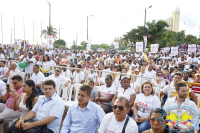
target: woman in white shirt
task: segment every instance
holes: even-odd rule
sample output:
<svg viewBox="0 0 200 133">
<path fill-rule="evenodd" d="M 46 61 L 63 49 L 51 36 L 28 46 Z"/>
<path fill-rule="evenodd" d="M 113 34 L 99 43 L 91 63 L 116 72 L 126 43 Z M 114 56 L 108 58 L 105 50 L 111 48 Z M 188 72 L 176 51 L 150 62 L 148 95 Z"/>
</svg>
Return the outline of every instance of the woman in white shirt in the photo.
<svg viewBox="0 0 200 133">
<path fill-rule="evenodd" d="M 134 103 L 133 108 L 134 115 L 132 117 L 139 126 L 138 125 L 138 129 L 139 133 L 143 133 L 142 132 L 151 128 L 150 125 L 149 119 L 150 117 L 150 113 L 153 109 L 157 108 L 161 108 L 161 103 L 159 99 L 155 94 L 154 96 L 153 86 L 151 82 L 144 82 L 141 87 L 141 93 L 137 95 L 136 99 Z"/>
<path fill-rule="evenodd" d="M 106 77 L 102 76 L 102 72 L 98 71 L 97 70 L 97 75 L 94 80 L 95 84 L 95 86 L 101 85 L 99 86 L 105 85 L 105 78 Z"/>
<path fill-rule="evenodd" d="M 46 70 L 48 72 L 44 73 L 46 78 L 47 77 L 51 74 L 49 74 L 50 67 L 49 56 L 48 55 L 44 55 L 43 57 L 43 61 L 41 65 L 42 65 L 42 69 Z"/>
<path fill-rule="evenodd" d="M 93 81 L 94 81 L 95 77 L 97 76 L 97 73 L 93 71 L 95 70 L 95 69 L 93 65 L 89 65 L 89 69 L 90 69 L 88 73 L 88 80 Z"/>
<path fill-rule="evenodd" d="M 128 77 L 124 77 L 121 82 L 122 84 L 122 88 L 119 88 L 116 93 L 112 100 L 112 104 L 114 104 L 114 103 L 118 96 L 119 97 L 125 97 L 129 102 L 129 107 L 131 108 L 133 105 L 136 97 L 135 92 L 131 87 L 130 84 L 130 79 Z"/>
<path fill-rule="evenodd" d="M 152 79 L 151 82 L 153 85 L 153 87 L 162 87 L 159 89 L 162 89 L 165 85 L 165 81 L 163 80 L 156 79 Z M 157 72 L 156 74 L 156 78 L 162 78 L 163 75 L 162 72 Z"/>
<path fill-rule="evenodd" d="M 30 110 L 32 110 L 33 107 L 36 103 L 39 97 L 39 95 L 35 88 L 35 84 L 33 80 L 26 80 L 23 84 L 23 88 L 22 88 L 24 93 L 20 96 L 19 94 L 15 99 L 15 101 L 13 106 L 13 110 L 15 111 L 19 109 L 21 110 L 21 116 L 20 118 L 24 117 Z M 17 121 L 13 123 L 13 124 L 7 131 L 8 133 L 12 133 L 10 132 L 15 129 L 16 122 L 18 121 L 17 119 Z"/>
<path fill-rule="evenodd" d="M 95 101 L 96 101 L 98 105 L 102 107 L 105 113 L 108 113 L 112 111 L 112 99 L 114 96 L 116 92 L 116 88 L 113 84 L 112 86 L 112 77 L 111 75 L 107 75 L 105 79 L 105 82 L 106 84 L 100 87 L 96 98 L 95 97 Z"/>
</svg>

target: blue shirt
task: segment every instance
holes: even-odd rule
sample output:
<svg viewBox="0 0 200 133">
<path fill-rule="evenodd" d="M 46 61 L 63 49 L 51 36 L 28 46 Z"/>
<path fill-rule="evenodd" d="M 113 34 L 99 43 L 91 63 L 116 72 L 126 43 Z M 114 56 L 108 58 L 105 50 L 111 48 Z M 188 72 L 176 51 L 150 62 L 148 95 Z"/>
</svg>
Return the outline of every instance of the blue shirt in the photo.
<svg viewBox="0 0 200 133">
<path fill-rule="evenodd" d="M 100 124 L 105 114 L 102 108 L 94 103 L 90 101 L 89 101 L 86 107 L 82 109 L 80 107 L 77 102 L 76 104 L 75 104 L 70 107 L 67 113 L 67 115 L 63 123 L 62 129 L 60 133 L 94 133 L 98 130 L 97 129 L 98 124 Z"/>
<path fill-rule="evenodd" d="M 57 118 L 52 122 L 48 124 L 47 123 L 47 128 L 51 130 L 55 133 L 59 133 L 60 126 L 63 114 L 65 107 L 63 100 L 55 93 L 54 94 L 51 98 L 47 99 L 45 95 L 40 97 L 34 106 L 32 110 L 34 112 L 35 112 L 37 117 L 35 118 L 34 119 L 38 121 L 48 117 L 51 116 L 53 116 Z"/>
</svg>

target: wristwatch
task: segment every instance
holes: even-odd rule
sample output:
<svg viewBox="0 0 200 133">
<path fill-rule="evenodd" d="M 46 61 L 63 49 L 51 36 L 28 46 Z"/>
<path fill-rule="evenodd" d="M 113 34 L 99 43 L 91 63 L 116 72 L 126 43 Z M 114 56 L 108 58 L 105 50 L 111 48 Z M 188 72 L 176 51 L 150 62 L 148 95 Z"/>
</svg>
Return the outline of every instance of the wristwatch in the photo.
<svg viewBox="0 0 200 133">
<path fill-rule="evenodd" d="M 11 92 L 15 92 L 14 88 L 13 90 L 12 88 Z"/>
</svg>

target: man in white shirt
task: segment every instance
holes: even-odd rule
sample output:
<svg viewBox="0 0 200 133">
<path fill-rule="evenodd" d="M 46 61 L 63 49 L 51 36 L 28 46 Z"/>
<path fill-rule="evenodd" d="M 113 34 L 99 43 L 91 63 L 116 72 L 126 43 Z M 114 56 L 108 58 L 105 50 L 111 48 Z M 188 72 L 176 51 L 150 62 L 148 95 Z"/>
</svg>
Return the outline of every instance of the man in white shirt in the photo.
<svg viewBox="0 0 200 133">
<path fill-rule="evenodd" d="M 171 125 L 170 130 L 171 128 L 174 132 L 174 127 L 175 127 L 181 130 L 180 131 L 184 132 L 188 132 L 194 130 L 193 128 L 197 129 L 197 131 L 199 127 L 197 126 L 200 125 L 196 122 L 198 122 L 198 117 L 195 113 L 199 114 L 197 113 L 199 112 L 197 107 L 195 103 L 187 98 L 188 92 L 187 84 L 183 83 L 178 83 L 175 88 L 176 88 L 177 97 L 169 98 L 166 102 L 163 108 L 167 113 L 168 115 L 169 116 L 171 115 L 172 112 L 171 111 L 176 114 L 179 119 L 177 121 L 173 120 L 171 120 L 177 123 L 174 125 L 170 124 L 170 122 L 167 124 Z M 191 116 L 192 119 L 189 118 L 185 120 L 185 124 L 184 121 L 181 120 L 182 115 L 184 114 L 186 113 Z M 187 123 L 191 122 L 190 123 L 190 124 Z M 178 124 L 178 128 L 177 126 Z M 173 107 L 174 106 L 176 107 Z M 169 108 L 171 109 L 168 109 Z M 189 120 L 191 121 L 188 121 Z"/>
<path fill-rule="evenodd" d="M 153 65 L 150 63 L 148 66 L 148 70 L 146 71 L 145 72 L 144 76 L 147 77 L 151 77 L 156 78 L 156 73 L 153 69 Z"/>
<path fill-rule="evenodd" d="M 188 57 L 187 60 L 187 64 L 190 65 L 196 65 L 197 67 L 198 61 L 198 60 L 195 56 L 194 58 L 194 53 L 192 51 L 191 57 Z"/>
<path fill-rule="evenodd" d="M 138 127 L 135 121 L 128 116 L 127 114 L 130 110 L 129 105 L 129 103 L 127 99 L 123 97 L 118 97 L 115 101 L 115 102 L 113 106 L 113 112 L 111 113 L 106 114 L 104 117 L 98 130 L 98 133 L 104 133 L 108 132 L 112 133 L 116 132 L 133 133 L 138 133 Z M 126 127 L 125 125 L 126 123 Z M 125 130 L 124 128 L 125 126 Z"/>
<path fill-rule="evenodd" d="M 32 57 L 33 52 L 32 54 L 31 50 L 28 54 L 28 58 L 26 53 L 25 56 L 24 54 L 23 61 L 24 61 L 28 63 L 28 65 L 25 69 L 25 71 L 26 75 L 30 78 L 30 77 L 33 72 L 33 66 L 36 62 L 36 59 Z"/>
<path fill-rule="evenodd" d="M 0 60 L 4 60 L 5 59 L 4 55 L 0 49 Z"/>
<path fill-rule="evenodd" d="M 32 75 L 30 79 L 34 81 L 35 85 L 36 89 L 37 88 L 40 95 L 44 93 L 41 92 L 40 86 L 41 88 L 40 84 L 42 80 L 43 81 L 45 78 L 44 74 L 41 72 L 40 73 L 39 65 L 34 65 L 33 70 L 34 73 Z"/>
<path fill-rule="evenodd" d="M 17 67 L 15 62 L 13 62 L 10 67 L 11 69 L 9 73 L 8 79 L 7 83 L 10 84 L 12 81 L 12 77 L 16 75 L 22 76 L 22 73 Z M 24 77 L 22 77 L 22 78 L 23 78 Z"/>
<path fill-rule="evenodd" d="M 1 79 L 0 82 L 0 103 L 5 103 L 5 101 L 3 101 L 3 96 L 6 92 L 6 85 Z"/>
<path fill-rule="evenodd" d="M 83 82 L 84 84 L 85 78 L 85 73 L 81 71 L 81 65 L 79 64 L 75 67 L 80 69 L 75 69 L 77 70 L 73 73 L 72 77 L 71 84 L 78 83 L 82 84 Z"/>
<path fill-rule="evenodd" d="M 6 77 L 6 72 L 7 74 L 8 69 L 5 65 L 6 62 L 5 61 L 1 61 L 0 64 L 1 68 L 0 66 L 0 79 L 2 79 Z"/>
<path fill-rule="evenodd" d="M 171 93 L 170 94 L 170 98 L 171 97 L 174 95 L 175 91 L 175 87 L 177 84 L 178 83 L 182 80 L 182 77 L 180 73 L 175 73 L 173 77 L 173 80 L 170 84 L 170 85 L 167 85 L 160 91 L 160 97 L 163 95 Z M 189 95 L 192 101 L 194 101 L 197 105 L 197 98 L 193 91 L 192 92 L 190 88 L 189 93 Z M 168 93 L 169 86 L 170 86 L 170 92 L 169 91 Z"/>
<path fill-rule="evenodd" d="M 71 80 L 63 76 L 61 76 L 61 68 L 57 67 L 55 70 L 55 74 L 53 74 L 48 77 L 47 77 L 41 81 L 39 85 L 42 85 L 45 80 L 53 80 L 55 82 L 56 86 L 56 89 L 61 81 L 62 82 L 66 81 L 67 82 Z"/>
</svg>

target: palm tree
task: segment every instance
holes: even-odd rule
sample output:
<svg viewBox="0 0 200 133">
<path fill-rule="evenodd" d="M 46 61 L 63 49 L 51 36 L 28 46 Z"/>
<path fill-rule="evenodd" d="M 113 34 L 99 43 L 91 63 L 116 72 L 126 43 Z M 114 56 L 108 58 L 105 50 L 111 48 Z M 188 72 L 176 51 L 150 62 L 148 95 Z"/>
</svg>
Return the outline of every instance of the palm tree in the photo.
<svg viewBox="0 0 200 133">
<path fill-rule="evenodd" d="M 164 45 L 169 46 L 173 46 L 174 44 L 173 38 L 174 40 L 175 38 L 175 32 L 170 31 L 166 30 L 164 33 L 164 39 L 166 44 Z"/>
<path fill-rule="evenodd" d="M 53 26 L 48 27 L 47 25 L 47 29 L 41 31 L 41 36 L 45 35 L 44 36 L 45 40 L 48 34 L 49 35 L 53 35 L 53 38 L 56 39 L 57 38 L 56 34 L 57 36 L 57 29 L 52 27 Z"/>
</svg>

